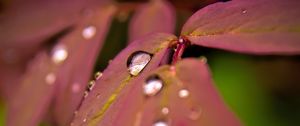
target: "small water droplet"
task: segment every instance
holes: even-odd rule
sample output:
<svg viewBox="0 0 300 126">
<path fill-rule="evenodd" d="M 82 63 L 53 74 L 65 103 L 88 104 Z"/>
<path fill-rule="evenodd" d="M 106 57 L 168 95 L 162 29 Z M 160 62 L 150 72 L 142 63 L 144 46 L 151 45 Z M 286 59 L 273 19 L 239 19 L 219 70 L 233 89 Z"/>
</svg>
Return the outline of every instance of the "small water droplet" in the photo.
<svg viewBox="0 0 300 126">
<path fill-rule="evenodd" d="M 90 81 L 87 87 L 87 90 L 90 91 L 92 90 L 95 84 L 95 81 L 93 80 L 91 81 Z"/>
<path fill-rule="evenodd" d="M 146 82 L 143 87 L 143 91 L 145 95 L 149 96 L 153 96 L 159 93 L 163 87 L 163 82 L 158 76 L 154 75 L 155 76 L 150 76 L 146 81 Z"/>
<path fill-rule="evenodd" d="M 74 115 L 77 115 L 78 113 L 77 109 L 74 113 Z"/>
<path fill-rule="evenodd" d="M 56 46 L 55 46 L 53 50 L 52 51 L 52 61 L 57 64 L 59 64 L 66 60 L 66 59 L 68 56 L 68 52 L 66 47 L 64 46 L 66 45 L 60 44 Z"/>
<path fill-rule="evenodd" d="M 158 121 L 154 123 L 153 126 L 168 126 L 167 122 L 163 121 Z"/>
<path fill-rule="evenodd" d="M 49 73 L 48 75 L 47 73 L 45 80 L 48 85 L 52 85 L 54 83 L 56 79 L 56 75 L 53 73 Z"/>
<path fill-rule="evenodd" d="M 247 10 L 243 9 L 245 10 L 242 10 L 242 13 L 245 14 L 247 13 Z"/>
<path fill-rule="evenodd" d="M 179 37 L 178 42 L 180 43 L 184 43 L 185 40 L 181 37 Z"/>
<path fill-rule="evenodd" d="M 80 90 L 80 84 L 76 82 L 72 84 L 72 90 L 74 93 L 78 93 Z"/>
<path fill-rule="evenodd" d="M 85 39 L 89 39 L 93 37 L 94 37 L 94 36 L 96 33 L 96 27 L 94 26 L 87 26 L 87 27 L 83 29 L 82 34 L 82 35 Z"/>
<path fill-rule="evenodd" d="M 207 63 L 207 58 L 204 56 L 200 56 L 200 58 L 199 58 L 201 62 L 206 63 Z"/>
<path fill-rule="evenodd" d="M 84 93 L 84 97 L 85 99 L 88 95 L 88 91 L 85 91 Z"/>
<path fill-rule="evenodd" d="M 96 72 L 95 75 L 95 79 L 97 80 L 103 75 L 102 72 Z"/>
<path fill-rule="evenodd" d="M 161 114 L 167 115 L 169 112 L 169 108 L 165 107 L 163 107 L 161 111 L 163 113 Z"/>
<path fill-rule="evenodd" d="M 84 117 L 83 122 L 86 122 L 88 120 L 85 118 Z"/>
<path fill-rule="evenodd" d="M 171 66 L 170 69 L 172 75 L 175 76 L 176 74 L 176 67 L 175 66 Z"/>
<path fill-rule="evenodd" d="M 189 96 L 189 91 L 186 89 L 181 89 L 178 93 L 179 97 L 181 98 L 185 98 Z"/>
<path fill-rule="evenodd" d="M 100 98 L 101 94 L 100 96 L 100 93 L 97 93 L 96 98 Z"/>
<path fill-rule="evenodd" d="M 190 114 L 189 113 L 189 118 L 192 120 L 197 120 L 200 116 L 202 112 L 200 108 L 192 108 Z"/>
<path fill-rule="evenodd" d="M 150 61 L 151 59 L 151 54 L 150 54 L 146 52 L 140 51 L 138 51 L 132 54 L 131 55 L 128 59 L 127 62 L 127 66 L 130 74 L 134 76 L 137 76 L 145 67 Z"/>
</svg>

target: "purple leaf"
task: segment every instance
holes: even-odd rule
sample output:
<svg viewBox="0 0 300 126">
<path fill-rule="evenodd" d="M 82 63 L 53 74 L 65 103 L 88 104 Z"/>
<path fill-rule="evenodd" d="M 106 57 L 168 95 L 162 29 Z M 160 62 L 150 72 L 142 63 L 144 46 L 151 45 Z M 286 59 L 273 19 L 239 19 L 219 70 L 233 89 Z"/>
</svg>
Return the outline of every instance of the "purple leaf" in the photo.
<svg viewBox="0 0 300 126">
<path fill-rule="evenodd" d="M 175 36 L 167 34 L 154 34 L 142 39 L 140 39 L 131 44 L 118 55 L 116 57 L 109 65 L 105 71 L 103 72 L 103 76 L 97 81 L 93 90 L 89 93 L 87 98 L 83 102 L 79 110 L 75 116 L 74 122 L 71 124 L 78 125 L 91 125 L 95 124 L 109 126 L 115 119 L 114 112 L 110 112 L 116 108 L 112 106 L 123 106 L 120 104 L 115 104 L 120 96 L 126 95 L 126 93 L 133 85 L 132 81 L 139 78 L 145 74 L 158 66 L 162 60 L 171 41 L 177 40 Z M 138 54 L 134 56 L 141 54 L 145 54 L 140 61 L 144 61 L 145 59 L 149 59 L 145 55 L 149 54 L 152 55 L 150 60 L 143 71 L 137 75 L 134 76 L 130 73 L 127 62 L 129 59 L 129 67 L 131 59 L 137 59 L 131 54 Z M 134 66 L 137 67 L 138 63 Z"/>
<path fill-rule="evenodd" d="M 241 125 L 239 121 L 231 111 L 226 106 L 220 97 L 213 84 L 208 67 L 203 60 L 189 59 L 185 59 L 172 67 L 168 66 L 163 66 L 152 72 L 144 74 L 128 83 L 117 96 L 112 96 L 116 99 L 103 115 L 98 115 L 100 111 L 96 108 L 85 111 L 84 115 L 79 111 L 81 118 L 75 118 L 83 124 L 85 120 L 88 125 L 95 125 L 116 126 L 120 125 L 125 126 L 145 126 L 152 125 L 159 122 L 177 126 L 192 126 L 205 125 L 203 126 L 225 125 L 236 126 Z M 156 79 L 152 77 L 156 74 L 163 84 L 162 88 L 149 88 L 145 93 L 144 86 L 149 80 Z M 103 107 L 101 103 L 102 101 L 93 95 L 93 99 L 87 99 L 88 104 L 93 104 L 99 108 L 99 105 Z M 93 105 L 88 106 L 83 106 L 83 110 L 89 108 Z M 99 92 L 99 96 L 104 95 L 103 93 Z M 96 116 L 94 111 L 97 111 Z"/>
<path fill-rule="evenodd" d="M 59 71 L 57 80 L 58 88 L 55 97 L 54 113 L 57 124 L 62 125 L 68 125 L 71 121 L 74 111 L 79 107 L 87 85 L 94 67 L 98 53 L 100 52 L 110 25 L 112 17 L 116 10 L 115 6 L 107 6 L 101 8 L 94 11 L 94 15 L 86 21 L 75 31 L 70 35 L 62 40 L 67 42 L 74 43 L 74 48 L 72 54 L 69 58 L 69 61 L 64 64 Z M 87 40 L 81 37 L 84 30 L 91 30 L 95 27 L 95 36 Z M 90 36 L 87 31 L 86 37 Z"/>
<path fill-rule="evenodd" d="M 175 10 L 169 2 L 164 0 L 151 0 L 149 3 L 145 4 L 138 9 L 134 15 L 130 23 L 129 30 L 129 42 L 131 42 L 147 34 L 155 32 L 159 32 L 172 33 L 174 32 L 175 28 L 176 21 Z"/>
<path fill-rule="evenodd" d="M 30 65 L 23 77 L 22 83 L 20 84 L 19 88 L 15 89 L 10 89 L 14 92 L 11 91 L 11 95 L 14 95 L 14 99 L 10 100 L 7 121 L 7 125 L 10 126 L 25 125 L 23 126 L 37 125 L 38 123 L 43 117 L 45 113 L 50 105 L 50 102 L 54 93 L 57 68 L 51 61 L 46 52 L 44 51 L 37 55 L 33 61 L 31 61 Z"/>
<path fill-rule="evenodd" d="M 49 107 L 54 107 L 54 113 L 55 123 L 61 125 L 65 125 L 71 121 L 74 112 L 79 105 L 89 78 L 93 70 L 94 64 L 98 53 L 101 48 L 113 15 L 116 9 L 114 6 L 103 6 L 99 9 L 95 10 L 93 15 L 82 19 L 81 22 L 77 28 L 65 37 L 61 38 L 51 51 L 51 56 L 47 55 L 45 51 L 43 51 L 29 64 L 29 68 L 26 72 L 20 85 L 20 88 L 16 91 L 8 112 L 8 118 L 7 123 L 9 126 L 22 125 L 38 125 L 39 123 L 48 111 Z M 54 106 L 49 106 L 54 102 Z M 77 86 L 75 89 L 73 83 Z"/>
<path fill-rule="evenodd" d="M 299 32 L 300 18 L 300 1 L 296 0 L 285 1 L 279 0 L 257 0 L 253 1 L 249 0 L 244 1 L 238 0 L 235 0 L 223 3 L 217 3 L 200 10 L 191 17 L 184 26 L 182 30 L 182 35 L 185 36 L 194 44 L 207 47 L 216 48 L 237 52 L 253 54 L 268 54 L 291 55 L 300 54 L 300 36 Z"/>
<path fill-rule="evenodd" d="M 90 11 L 89 9 L 102 4 L 106 3 L 110 0 L 95 0 L 87 2 L 80 0 L 49 0 L 45 1 L 35 0 L 30 0 L 26 1 L 20 0 L 13 0 L 6 3 L 4 9 L 5 10 L 1 10 L 0 21 L 0 37 L 1 41 L 0 46 L 0 57 L 1 67 L 5 67 L 3 68 L 0 74 L 3 74 L 7 77 L 1 76 L 0 81 L 1 89 L 5 91 L 8 87 L 12 88 L 18 85 L 14 80 L 16 80 L 24 73 L 25 65 L 31 57 L 32 58 L 46 43 L 47 45 L 48 40 L 56 34 L 68 28 L 77 24 L 82 18 L 86 18 L 89 14 L 85 13 Z M 1 91 L 2 94 L 9 99 L 7 93 Z M 11 70 L 8 73 L 5 69 Z"/>
</svg>

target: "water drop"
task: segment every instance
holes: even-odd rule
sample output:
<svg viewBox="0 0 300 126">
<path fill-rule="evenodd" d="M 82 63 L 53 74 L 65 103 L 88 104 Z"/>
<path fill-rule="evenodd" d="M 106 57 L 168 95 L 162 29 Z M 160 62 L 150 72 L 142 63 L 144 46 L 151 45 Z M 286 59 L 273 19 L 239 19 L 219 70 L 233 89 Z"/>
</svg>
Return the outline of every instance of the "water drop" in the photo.
<svg viewBox="0 0 300 126">
<path fill-rule="evenodd" d="M 207 63 L 207 58 L 204 56 L 200 56 L 199 58 L 201 62 L 206 63 Z"/>
<path fill-rule="evenodd" d="M 96 27 L 94 26 L 87 26 L 87 27 L 83 29 L 82 34 L 82 35 L 85 39 L 89 39 L 93 37 L 96 33 Z"/>
<path fill-rule="evenodd" d="M 127 66 L 130 74 L 134 76 L 137 76 L 145 67 L 150 61 L 151 59 L 151 54 L 150 54 L 146 52 L 140 51 L 138 51 L 132 54 L 131 55 L 128 59 L 127 62 Z"/>
<path fill-rule="evenodd" d="M 243 9 L 245 10 L 242 10 L 242 13 L 245 14 L 247 13 L 247 10 Z"/>
<path fill-rule="evenodd" d="M 172 65 L 171 67 L 170 65 L 170 71 L 173 76 L 177 75 L 176 74 L 176 67 Z"/>
<path fill-rule="evenodd" d="M 57 64 L 61 63 L 66 60 L 66 59 L 68 56 L 68 52 L 65 46 L 66 45 L 60 44 L 56 46 L 55 46 L 53 50 L 52 51 L 52 61 Z"/>
<path fill-rule="evenodd" d="M 72 84 L 72 90 L 74 93 L 78 93 L 80 90 L 80 84 L 76 82 Z"/>
<path fill-rule="evenodd" d="M 180 43 L 184 43 L 185 40 L 181 37 L 179 37 L 178 42 Z"/>
<path fill-rule="evenodd" d="M 88 120 L 85 118 L 84 117 L 83 122 L 86 122 Z"/>
<path fill-rule="evenodd" d="M 163 121 L 158 121 L 154 123 L 153 126 L 168 126 L 167 122 Z"/>
<path fill-rule="evenodd" d="M 88 91 L 85 91 L 84 93 L 84 97 L 85 99 L 88 95 Z"/>
<path fill-rule="evenodd" d="M 163 107 L 161 111 L 163 113 L 161 114 L 167 115 L 169 112 L 169 108 L 165 107 Z"/>
<path fill-rule="evenodd" d="M 186 89 L 181 89 L 178 93 L 179 97 L 181 98 L 185 98 L 189 96 L 189 91 Z"/>
<path fill-rule="evenodd" d="M 48 75 L 47 73 L 45 80 L 48 85 L 52 85 L 54 83 L 56 79 L 56 75 L 53 73 L 49 73 Z"/>
<path fill-rule="evenodd" d="M 95 81 L 93 80 L 91 81 L 90 81 L 87 87 L 87 90 L 90 91 L 92 90 L 95 84 Z"/>
<path fill-rule="evenodd" d="M 200 116 L 202 112 L 200 108 L 192 108 L 190 114 L 189 113 L 189 118 L 192 120 L 197 120 Z"/>
<path fill-rule="evenodd" d="M 161 90 L 163 86 L 163 82 L 158 76 L 154 75 L 155 76 L 150 76 L 146 81 L 146 82 L 143 87 L 143 91 L 145 95 L 149 96 L 153 96 L 159 93 Z"/>
<path fill-rule="evenodd" d="M 102 72 L 96 72 L 95 75 L 95 79 L 97 80 L 103 75 Z"/>
</svg>

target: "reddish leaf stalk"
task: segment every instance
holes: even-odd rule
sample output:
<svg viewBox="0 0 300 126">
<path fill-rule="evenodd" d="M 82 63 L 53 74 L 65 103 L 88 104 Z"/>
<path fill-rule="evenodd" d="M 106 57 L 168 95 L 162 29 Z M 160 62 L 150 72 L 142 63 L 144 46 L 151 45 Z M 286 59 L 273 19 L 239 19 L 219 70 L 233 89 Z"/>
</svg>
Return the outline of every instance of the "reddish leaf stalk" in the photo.
<svg viewBox="0 0 300 126">
<path fill-rule="evenodd" d="M 172 64 L 176 64 L 177 61 L 180 60 L 185 49 L 189 44 L 189 40 L 182 36 L 181 35 L 177 41 L 176 45 L 175 52 L 173 55 L 172 62 Z"/>
</svg>

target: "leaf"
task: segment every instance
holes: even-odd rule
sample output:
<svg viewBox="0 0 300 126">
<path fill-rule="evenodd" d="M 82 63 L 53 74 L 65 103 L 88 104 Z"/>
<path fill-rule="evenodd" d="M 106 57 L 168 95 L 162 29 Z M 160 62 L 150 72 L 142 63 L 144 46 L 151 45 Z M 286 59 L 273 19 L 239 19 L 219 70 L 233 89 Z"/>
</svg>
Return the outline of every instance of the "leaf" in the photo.
<svg viewBox="0 0 300 126">
<path fill-rule="evenodd" d="M 53 82 L 56 79 L 55 74 L 58 68 L 53 64 L 45 51 L 40 52 L 30 64 L 31 64 L 27 70 L 25 75 L 23 76 L 23 80 L 18 89 L 12 89 L 16 91 L 11 92 L 11 95 L 14 95 L 14 97 L 9 104 L 7 121 L 7 125 L 10 126 L 22 125 L 26 126 L 33 125 L 37 125 L 44 115 L 48 108 L 54 92 L 55 86 Z"/>
<path fill-rule="evenodd" d="M 5 90 L 9 87 L 12 88 L 19 84 L 15 81 L 24 73 L 25 65 L 38 51 L 46 45 L 47 46 L 49 39 L 55 38 L 58 34 L 65 33 L 73 26 L 77 24 L 82 18 L 86 18 L 87 14 L 86 11 L 100 4 L 106 3 L 110 0 L 95 0 L 87 2 L 79 0 L 75 0 L 71 1 L 67 0 L 60 1 L 54 0 L 41 1 L 37 0 L 19 1 L 21 0 L 12 0 L 4 2 L 6 6 L 5 6 L 3 12 L 1 9 L 0 22 L 0 37 L 1 41 L 0 46 L 0 52 L 1 56 L 0 61 L 4 63 L 0 65 L 4 68 L 0 74 L 3 74 L 8 77 L 1 76 L 0 83 L 1 89 Z M 8 100 L 10 96 L 6 93 L 2 92 Z M 2 60 L 2 55 L 6 56 Z M 11 71 L 3 70 L 7 69 Z"/>
<path fill-rule="evenodd" d="M 123 95 L 126 90 L 132 86 L 132 81 L 138 78 L 148 72 L 157 67 L 163 59 L 167 49 L 171 41 L 175 41 L 176 37 L 172 35 L 159 33 L 151 35 L 143 39 L 139 39 L 132 43 L 114 58 L 104 72 L 102 77 L 97 81 L 93 90 L 89 93 L 87 98 L 83 102 L 81 106 L 74 119 L 72 124 L 77 125 L 87 125 L 83 123 L 87 123 L 89 125 L 95 125 L 99 123 L 103 125 L 111 125 L 105 123 L 110 123 L 114 120 L 115 116 L 110 116 L 110 111 L 112 107 L 118 98 L 118 97 Z M 136 77 L 130 75 L 127 67 L 126 62 L 131 55 L 138 51 L 143 51 L 149 53 L 153 55 L 150 61 L 142 72 Z M 109 119 L 111 121 L 100 121 L 105 119 Z"/>
<path fill-rule="evenodd" d="M 62 38 L 54 47 L 51 51 L 51 58 L 46 51 L 42 51 L 34 60 L 29 63 L 30 68 L 26 71 L 19 89 L 15 93 L 13 100 L 10 104 L 11 107 L 8 112 L 8 120 L 7 122 L 9 126 L 22 125 L 38 125 L 46 114 L 50 107 L 54 107 L 54 113 L 56 124 L 63 125 L 70 122 L 74 112 L 77 108 L 81 101 L 81 99 L 91 73 L 92 73 L 95 61 L 109 27 L 112 16 L 116 9 L 112 6 L 103 6 L 100 9 L 95 11 L 95 15 L 89 18 L 84 18 L 79 26 L 67 36 Z M 83 35 L 83 31 L 90 27 L 95 28 L 96 33 L 88 37 Z M 59 58 L 54 61 L 55 51 L 56 48 L 66 51 L 59 54 Z M 77 89 L 72 88 L 72 84 L 78 84 Z M 61 54 L 66 54 L 64 58 L 61 60 Z M 54 102 L 54 106 L 49 106 L 53 104 Z M 71 93 L 71 89 L 73 89 Z"/>
<path fill-rule="evenodd" d="M 74 45 L 74 52 L 72 56 L 70 56 L 69 61 L 64 64 L 61 68 L 58 74 L 58 87 L 55 98 L 54 113 L 58 125 L 67 125 L 70 123 L 75 111 L 79 107 L 87 85 L 93 71 L 97 56 L 102 48 L 107 32 L 108 32 L 113 15 L 116 11 L 116 8 L 112 5 L 108 6 L 104 6 L 99 9 L 95 10 L 94 15 L 90 18 L 85 21 L 83 25 L 79 28 L 72 34 L 62 40 L 71 43 L 76 43 L 76 48 Z M 96 36 L 87 41 L 81 38 L 82 30 L 90 26 L 96 27 Z"/>
<path fill-rule="evenodd" d="M 262 55 L 268 55 L 272 54 L 277 55 L 291 55 L 300 54 L 300 36 L 299 32 L 300 18 L 300 1 L 294 0 L 287 1 L 277 0 L 260 0 L 252 1 L 248 0 L 244 1 L 238 0 L 234 0 L 223 3 L 216 3 L 198 11 L 187 21 L 182 30 L 182 35 L 187 37 L 192 43 L 202 46 L 227 50 L 237 52 Z"/>
<path fill-rule="evenodd" d="M 169 2 L 165 0 L 151 0 L 149 3 L 145 4 L 138 9 L 130 22 L 129 31 L 129 42 L 131 42 L 147 34 L 157 32 L 174 33 L 176 21 L 175 10 Z"/>
<path fill-rule="evenodd" d="M 159 121 L 164 121 L 171 125 L 190 126 L 194 126 L 203 125 L 208 126 L 227 125 L 234 126 L 241 125 L 239 121 L 225 105 L 214 87 L 207 65 L 202 60 L 188 59 L 183 60 L 177 63 L 174 70 L 169 66 L 163 66 L 154 71 L 139 77 L 131 81 L 126 88 L 124 88 L 113 104 L 109 107 L 103 117 L 98 121 L 97 125 L 113 126 L 117 125 L 128 126 L 147 126 Z M 163 81 L 164 86 L 158 94 L 154 96 L 146 96 L 143 92 L 143 86 L 147 78 L 154 75 L 158 75 Z M 184 98 L 179 97 L 178 92 L 182 89 L 186 89 L 189 91 L 189 95 Z M 89 100 L 89 102 L 99 103 L 100 98 L 95 101 L 96 97 L 94 97 L 94 101 Z M 87 110 L 86 114 L 89 116 L 94 116 L 90 115 Z M 90 117 L 87 117 L 88 123 Z M 163 110 L 163 108 L 167 108 L 167 110 Z M 92 124 L 96 126 L 96 122 Z M 83 106 L 87 108 L 89 106 Z"/>
</svg>

